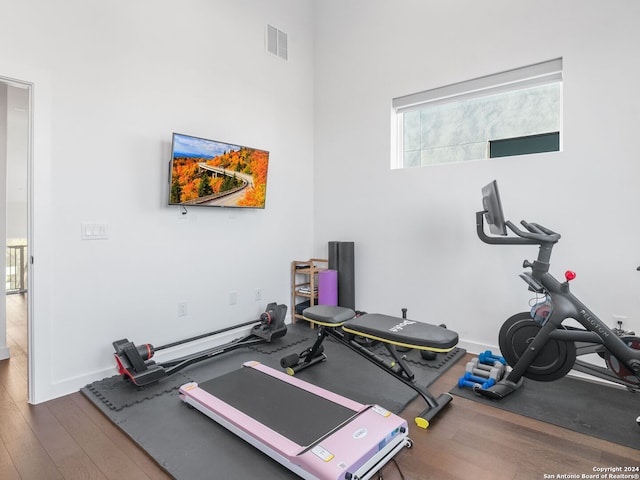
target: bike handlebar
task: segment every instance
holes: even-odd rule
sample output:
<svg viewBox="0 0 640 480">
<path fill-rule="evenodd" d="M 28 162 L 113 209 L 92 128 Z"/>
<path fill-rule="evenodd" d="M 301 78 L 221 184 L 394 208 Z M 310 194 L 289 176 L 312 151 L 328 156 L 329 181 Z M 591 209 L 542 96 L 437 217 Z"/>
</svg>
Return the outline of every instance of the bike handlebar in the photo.
<svg viewBox="0 0 640 480">
<path fill-rule="evenodd" d="M 505 223 L 509 229 L 521 238 L 530 239 L 534 240 L 537 243 L 557 243 L 561 236 L 557 233 L 547 228 L 535 223 L 529 223 L 523 220 L 520 222 L 529 232 L 522 231 L 511 222 L 507 220 Z"/>
<path fill-rule="evenodd" d="M 476 213 L 476 219 L 477 233 L 479 237 L 484 243 L 491 244 L 509 244 L 532 245 L 540 245 L 544 244 L 557 243 L 561 237 L 561 235 L 543 226 L 536 223 L 529 223 L 523 220 L 521 222 L 522 226 L 528 231 L 523 231 L 510 221 L 506 221 L 505 224 L 509 230 L 516 234 L 518 238 L 506 236 L 488 236 L 484 231 L 484 215 L 487 211 L 481 211 Z"/>
</svg>

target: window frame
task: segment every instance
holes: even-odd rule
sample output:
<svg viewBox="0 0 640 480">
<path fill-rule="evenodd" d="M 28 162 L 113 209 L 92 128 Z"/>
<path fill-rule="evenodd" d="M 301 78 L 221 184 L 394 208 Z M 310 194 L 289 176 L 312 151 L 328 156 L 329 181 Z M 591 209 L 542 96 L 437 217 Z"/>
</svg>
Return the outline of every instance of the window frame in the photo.
<svg viewBox="0 0 640 480">
<path fill-rule="evenodd" d="M 391 103 L 392 129 L 392 136 L 391 169 L 413 168 L 403 165 L 404 157 L 403 143 L 404 139 L 403 124 L 403 114 L 409 112 L 425 109 L 425 107 L 457 102 L 469 99 L 487 97 L 492 95 L 557 83 L 562 87 L 563 75 L 563 59 L 559 57 L 551 60 L 476 78 L 440 87 L 394 98 Z M 562 148 L 562 128 L 560 128 L 560 151 Z M 561 120 L 562 124 L 562 111 L 560 111 Z"/>
</svg>

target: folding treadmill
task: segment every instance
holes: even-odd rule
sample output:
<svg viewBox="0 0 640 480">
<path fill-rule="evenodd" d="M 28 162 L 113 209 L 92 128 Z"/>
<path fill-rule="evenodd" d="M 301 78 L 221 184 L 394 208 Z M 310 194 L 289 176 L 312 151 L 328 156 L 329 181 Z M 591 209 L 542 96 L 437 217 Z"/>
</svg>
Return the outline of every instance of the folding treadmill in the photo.
<svg viewBox="0 0 640 480">
<path fill-rule="evenodd" d="M 180 387 L 180 399 L 214 420 L 304 479 L 315 480 L 368 480 L 401 450 L 412 445 L 408 435 L 408 426 L 405 420 L 377 405 L 364 405 L 256 362 L 247 362 L 239 369 L 200 384 L 193 382 Z"/>
</svg>

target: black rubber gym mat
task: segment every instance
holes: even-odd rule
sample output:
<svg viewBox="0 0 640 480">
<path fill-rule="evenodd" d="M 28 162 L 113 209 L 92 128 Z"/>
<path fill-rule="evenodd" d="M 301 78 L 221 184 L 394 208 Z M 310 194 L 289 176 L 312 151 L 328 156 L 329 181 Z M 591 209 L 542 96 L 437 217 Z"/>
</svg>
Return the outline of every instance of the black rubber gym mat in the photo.
<svg viewBox="0 0 640 480">
<path fill-rule="evenodd" d="M 632 448 L 640 449 L 640 428 L 636 423 L 636 419 L 640 414 L 640 393 L 633 393 L 626 390 L 572 377 L 566 377 L 552 382 L 538 382 L 527 379 L 521 388 L 501 400 L 492 400 L 478 395 L 468 388 L 454 387 L 449 393 L 514 413 L 522 415 L 588 435 Z"/>
<path fill-rule="evenodd" d="M 180 372 L 178 372 L 160 382 L 154 383 L 144 387 L 135 387 L 132 383 L 123 380 L 120 375 L 110 377 L 98 382 L 86 386 L 85 389 L 97 398 L 101 399 L 105 406 L 115 411 L 119 411 L 125 408 L 152 398 L 176 391 L 184 384 L 194 380 Z"/>
<path fill-rule="evenodd" d="M 176 388 L 178 377 L 174 376 L 166 385 L 158 384 L 150 391 L 145 387 L 140 389 L 125 383 L 129 391 L 116 383 L 122 379 L 117 376 L 95 382 L 81 390 L 107 417 L 137 443 L 171 475 L 178 480 L 258 478 L 262 480 L 300 478 L 282 466 L 179 399 Z M 376 403 L 395 413 L 399 413 L 416 395 L 414 391 L 346 347 L 329 338 L 325 342 L 326 361 L 300 372 L 297 377 L 364 404 Z M 202 383 L 240 368 L 243 362 L 255 360 L 276 369 L 281 369 L 279 362 L 283 356 L 302 351 L 313 343 L 317 331 L 310 329 L 305 321 L 290 326 L 287 334 L 276 342 L 237 350 L 189 367 L 181 372 L 191 380 Z M 448 354 L 443 363 L 444 355 L 432 363 L 440 368 L 411 367 L 420 385 L 429 385 L 465 354 L 464 349 Z M 284 411 L 290 406 L 290 398 L 267 407 Z"/>
</svg>

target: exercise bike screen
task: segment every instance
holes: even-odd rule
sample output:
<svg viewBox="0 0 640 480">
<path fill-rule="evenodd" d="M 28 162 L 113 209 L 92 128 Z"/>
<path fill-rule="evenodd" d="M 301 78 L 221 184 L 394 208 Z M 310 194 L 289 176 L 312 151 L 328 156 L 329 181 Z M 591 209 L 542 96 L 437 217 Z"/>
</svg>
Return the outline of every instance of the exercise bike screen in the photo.
<svg viewBox="0 0 640 480">
<path fill-rule="evenodd" d="M 326 399 L 301 388 L 285 382 L 252 368 L 242 368 L 221 376 L 199 384 L 199 388 L 207 392 L 299 445 L 303 447 L 311 446 L 330 431 L 355 416 L 356 411 Z"/>
</svg>

